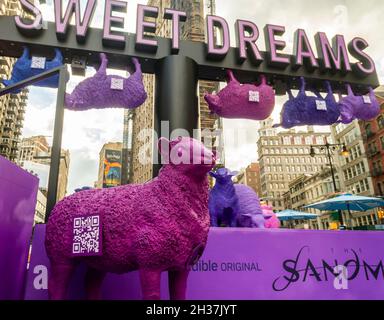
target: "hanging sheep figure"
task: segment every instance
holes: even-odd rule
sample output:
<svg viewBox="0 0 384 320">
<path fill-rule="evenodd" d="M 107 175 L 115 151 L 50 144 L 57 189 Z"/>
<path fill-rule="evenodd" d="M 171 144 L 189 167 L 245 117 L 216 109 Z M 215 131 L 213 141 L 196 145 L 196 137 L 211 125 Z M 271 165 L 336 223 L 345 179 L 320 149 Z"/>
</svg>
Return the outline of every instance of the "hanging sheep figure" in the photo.
<svg viewBox="0 0 384 320">
<path fill-rule="evenodd" d="M 174 300 L 182 300 L 186 298 L 186 288 L 189 269 L 201 257 L 206 244 L 209 228 L 208 195 L 208 172 L 213 168 L 215 160 L 213 153 L 197 140 L 189 138 L 180 138 L 171 142 L 161 137 L 159 141 L 159 149 L 166 163 L 160 171 L 159 176 L 146 184 L 138 185 L 127 185 L 115 188 L 84 190 L 65 198 L 55 206 L 47 224 L 45 244 L 48 256 L 51 262 L 51 273 L 49 279 L 49 295 L 51 299 L 65 299 L 68 284 L 75 267 L 80 260 L 89 267 L 85 279 L 87 299 L 100 299 L 103 279 L 108 272 L 120 274 L 138 270 L 144 299 L 160 299 L 160 280 L 162 271 L 168 271 L 169 279 L 170 297 Z M 72 247 L 73 241 L 73 226 L 75 218 L 90 215 L 99 215 L 102 226 L 101 239 L 102 254 L 98 256 L 73 257 Z"/>
</svg>

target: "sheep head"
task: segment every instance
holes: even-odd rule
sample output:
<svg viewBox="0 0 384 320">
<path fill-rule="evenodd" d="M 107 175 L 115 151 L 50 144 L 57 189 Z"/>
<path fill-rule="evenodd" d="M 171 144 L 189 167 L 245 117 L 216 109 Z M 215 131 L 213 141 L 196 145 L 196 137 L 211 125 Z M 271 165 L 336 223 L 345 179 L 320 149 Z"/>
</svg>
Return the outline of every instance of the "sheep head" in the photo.
<svg viewBox="0 0 384 320">
<path fill-rule="evenodd" d="M 222 184 L 232 183 L 232 179 L 233 177 L 238 175 L 238 172 L 235 171 L 233 172 L 226 168 L 220 168 L 215 172 L 211 171 L 209 174 L 216 179 L 217 183 Z"/>
<path fill-rule="evenodd" d="M 201 142 L 195 139 L 187 137 L 180 137 L 177 139 L 170 141 L 165 138 L 160 138 L 158 142 L 158 148 L 163 160 L 163 164 L 172 166 L 179 171 L 191 175 L 206 175 L 215 165 L 215 154 Z"/>
</svg>

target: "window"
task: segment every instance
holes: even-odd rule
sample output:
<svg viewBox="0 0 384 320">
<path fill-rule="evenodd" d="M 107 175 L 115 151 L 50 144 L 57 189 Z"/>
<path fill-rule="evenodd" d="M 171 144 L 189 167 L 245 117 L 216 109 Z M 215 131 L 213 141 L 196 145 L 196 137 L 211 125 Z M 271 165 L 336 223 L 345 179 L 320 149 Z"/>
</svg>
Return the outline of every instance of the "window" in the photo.
<svg viewBox="0 0 384 320">
<path fill-rule="evenodd" d="M 306 137 L 305 140 L 305 144 L 309 145 L 313 144 L 313 137 L 309 136 L 310 137 Z"/>
<path fill-rule="evenodd" d="M 324 144 L 324 140 L 323 137 L 316 137 L 316 144 L 320 145 Z"/>
<path fill-rule="evenodd" d="M 365 187 L 368 192 L 369 189 L 369 184 L 367 179 L 364 179 Z"/>
<path fill-rule="evenodd" d="M 294 143 L 297 145 L 301 145 L 302 143 L 302 137 L 298 136 L 300 137 L 295 137 L 294 139 Z"/>
<path fill-rule="evenodd" d="M 380 129 L 383 129 L 384 127 L 384 117 L 381 115 L 380 115 L 377 120 L 378 125 Z"/>
<path fill-rule="evenodd" d="M 367 124 L 365 127 L 366 134 L 367 136 L 371 136 L 372 134 L 372 128 L 371 124 Z"/>
</svg>

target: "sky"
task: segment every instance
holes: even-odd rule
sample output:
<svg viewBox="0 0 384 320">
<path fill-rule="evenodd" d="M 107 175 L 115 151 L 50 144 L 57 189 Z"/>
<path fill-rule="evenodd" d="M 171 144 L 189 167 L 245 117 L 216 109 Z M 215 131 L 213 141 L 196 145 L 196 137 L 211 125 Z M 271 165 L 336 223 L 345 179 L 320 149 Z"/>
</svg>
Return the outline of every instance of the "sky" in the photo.
<svg viewBox="0 0 384 320">
<path fill-rule="evenodd" d="M 223 17 L 228 21 L 231 32 L 231 43 L 235 46 L 234 27 L 236 19 L 243 19 L 252 21 L 257 24 L 260 30 L 268 23 L 286 26 L 286 33 L 283 37 L 288 44 L 283 53 L 291 53 L 294 31 L 299 28 L 305 29 L 313 44 L 313 37 L 317 31 L 325 31 L 330 39 L 336 34 L 343 34 L 348 42 L 356 36 L 366 39 L 370 45 L 366 51 L 374 58 L 379 75 L 381 84 L 384 84 L 384 44 L 382 40 L 384 1 L 380 0 L 367 0 L 363 1 L 349 0 L 324 0 L 320 1 L 304 0 L 216 0 L 216 14 Z M 66 111 L 63 136 L 63 148 L 70 150 L 71 157 L 68 192 L 72 193 L 74 189 L 84 186 L 93 186 L 93 182 L 97 179 L 98 170 L 99 152 L 105 142 L 121 141 L 123 132 L 123 110 L 113 109 L 80 112 Z M 256 143 L 257 139 L 258 122 L 241 120 L 224 120 L 225 156 L 227 167 L 233 170 L 239 170 L 258 160 Z M 51 89 L 31 87 L 27 106 L 23 132 L 23 137 L 28 137 L 34 135 L 45 135 L 51 142 L 56 96 L 56 91 Z M 129 0 L 125 31 L 135 33 L 136 13 L 136 5 L 140 3 L 144 4 L 148 1 L 139 1 Z M 99 0 L 95 15 L 91 27 L 101 27 L 103 14 L 104 0 Z M 45 5 L 40 5 L 45 20 L 53 21 L 53 0 L 47 0 Z M 278 97 L 277 102 L 273 115 L 275 122 L 279 122 L 279 114 L 286 97 Z M 77 83 L 85 78 L 72 76 L 67 88 L 67 92 L 71 92 Z M 260 51 L 265 49 L 262 31 L 259 42 Z M 93 75 L 95 71 L 91 68 L 87 70 L 87 76 Z M 230 139 L 234 131 L 236 139 Z M 119 73 L 114 70 L 108 73 Z"/>
</svg>

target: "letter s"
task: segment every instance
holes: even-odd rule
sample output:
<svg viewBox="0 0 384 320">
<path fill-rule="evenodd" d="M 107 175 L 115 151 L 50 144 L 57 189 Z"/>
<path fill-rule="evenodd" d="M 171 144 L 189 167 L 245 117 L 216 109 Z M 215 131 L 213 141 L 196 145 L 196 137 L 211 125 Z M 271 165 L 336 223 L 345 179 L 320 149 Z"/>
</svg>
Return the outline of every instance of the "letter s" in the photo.
<svg viewBox="0 0 384 320">
<path fill-rule="evenodd" d="M 33 284 L 34 288 L 37 290 L 47 290 L 48 288 L 48 271 L 46 266 L 42 265 L 36 265 L 34 268 L 33 273 L 37 275 L 34 279 Z"/>
<path fill-rule="evenodd" d="M 35 5 L 31 3 L 27 0 L 20 0 L 20 3 L 24 10 L 36 17 L 35 18 L 33 22 L 28 24 L 22 21 L 21 17 L 20 16 L 16 16 L 15 18 L 15 22 L 18 28 L 22 30 L 41 30 L 43 26 L 43 20 L 41 12 Z"/>
</svg>

